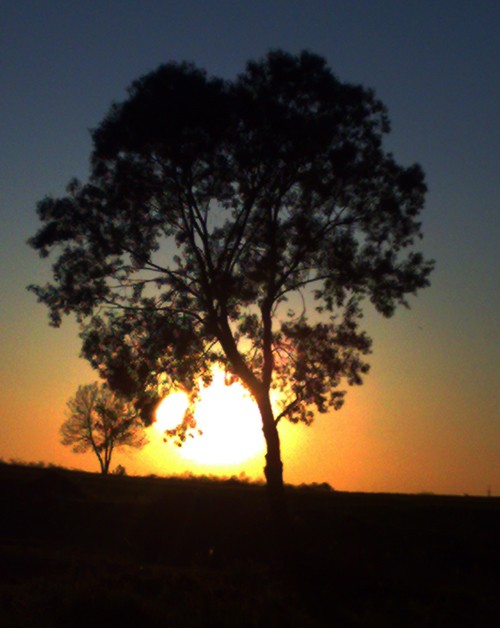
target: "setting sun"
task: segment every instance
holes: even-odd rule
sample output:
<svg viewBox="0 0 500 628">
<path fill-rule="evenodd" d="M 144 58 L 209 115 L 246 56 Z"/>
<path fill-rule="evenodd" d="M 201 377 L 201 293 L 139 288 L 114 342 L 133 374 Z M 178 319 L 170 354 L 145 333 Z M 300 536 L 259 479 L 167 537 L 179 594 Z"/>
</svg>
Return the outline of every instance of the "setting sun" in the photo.
<svg viewBox="0 0 500 628">
<path fill-rule="evenodd" d="M 214 465 L 224 465 L 242 462 L 264 451 L 264 442 L 259 411 L 251 396 L 239 382 L 227 384 L 223 370 L 215 370 L 211 384 L 201 389 L 200 398 L 193 413 L 198 427 L 203 433 L 185 441 L 180 450 L 182 456 L 199 464 Z M 155 427 L 160 432 L 176 427 L 181 421 L 187 405 L 187 397 L 185 393 L 178 391 L 171 394 L 163 400 L 157 409 Z"/>
</svg>

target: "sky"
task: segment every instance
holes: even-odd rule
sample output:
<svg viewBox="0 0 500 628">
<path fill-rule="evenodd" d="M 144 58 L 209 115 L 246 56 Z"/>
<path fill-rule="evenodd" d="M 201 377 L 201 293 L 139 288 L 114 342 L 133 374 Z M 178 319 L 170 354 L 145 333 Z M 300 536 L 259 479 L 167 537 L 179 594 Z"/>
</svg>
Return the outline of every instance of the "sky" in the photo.
<svg viewBox="0 0 500 628">
<path fill-rule="evenodd" d="M 285 481 L 292 483 L 328 482 L 337 490 L 356 491 L 500 495 L 499 326 L 499 217 L 500 5 L 496 0 L 405 0 L 251 0 L 109 0 L 105 2 L 66 0 L 0 0 L 0 457 L 97 470 L 97 460 L 91 455 L 74 455 L 58 441 L 66 403 L 80 385 L 96 380 L 96 375 L 81 357 L 77 324 L 67 319 L 60 329 L 49 328 L 46 309 L 25 286 L 47 281 L 51 270 L 25 242 L 38 229 L 35 206 L 46 194 L 60 196 L 71 177 L 86 178 L 91 145 L 89 130 L 97 126 L 113 101 L 124 100 L 129 83 L 167 61 L 192 61 L 212 74 L 230 79 L 243 70 L 247 60 L 261 58 L 269 49 L 280 48 L 293 53 L 306 49 L 324 56 L 339 79 L 372 87 L 388 109 L 393 129 L 385 144 L 400 164 L 421 163 L 430 187 L 423 216 L 423 253 L 437 261 L 430 287 L 411 300 L 411 310 L 400 310 L 388 321 L 368 310 L 365 325 L 374 342 L 371 371 L 362 387 L 349 390 L 343 410 L 319 416 L 311 427 L 282 426 Z M 136 474 L 222 473 L 262 478 L 263 452 L 243 462 L 220 466 L 193 461 L 152 433 L 150 444 L 140 452 L 117 454 L 113 461 Z"/>
</svg>

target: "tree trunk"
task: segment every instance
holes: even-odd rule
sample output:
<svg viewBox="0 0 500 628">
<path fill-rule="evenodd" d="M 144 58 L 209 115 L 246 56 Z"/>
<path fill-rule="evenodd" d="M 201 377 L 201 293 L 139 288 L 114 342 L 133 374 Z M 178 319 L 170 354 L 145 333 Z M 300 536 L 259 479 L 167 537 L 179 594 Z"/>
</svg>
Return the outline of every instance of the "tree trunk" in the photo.
<svg viewBox="0 0 500 628">
<path fill-rule="evenodd" d="M 107 471 L 105 468 L 105 462 L 98 448 L 93 439 L 92 440 L 92 444 L 93 450 L 98 460 L 100 466 L 101 472 L 101 474 L 105 475 Z"/>
<path fill-rule="evenodd" d="M 107 475 L 108 473 L 109 464 L 106 460 L 100 459 L 101 470 L 101 474 L 103 475 Z"/>
<path fill-rule="evenodd" d="M 112 449 L 111 447 L 107 447 L 105 450 L 103 473 L 104 475 L 108 475 L 111 461 Z"/>
<path fill-rule="evenodd" d="M 267 452 L 265 457 L 266 463 L 264 468 L 264 472 L 266 480 L 266 486 L 270 504 L 271 511 L 278 527 L 282 527 L 287 525 L 288 513 L 283 478 L 283 464 L 281 459 L 280 442 L 278 430 L 274 420 L 274 416 L 270 401 L 268 394 L 261 396 L 258 401 L 259 408 L 262 420 L 264 437 L 266 442 Z"/>
</svg>

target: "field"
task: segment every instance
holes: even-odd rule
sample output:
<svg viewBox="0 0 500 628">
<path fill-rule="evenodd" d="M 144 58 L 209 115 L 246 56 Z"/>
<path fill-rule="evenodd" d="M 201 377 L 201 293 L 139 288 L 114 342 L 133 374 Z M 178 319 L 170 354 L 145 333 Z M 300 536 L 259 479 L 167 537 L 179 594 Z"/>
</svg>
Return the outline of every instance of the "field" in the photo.
<svg viewBox="0 0 500 628">
<path fill-rule="evenodd" d="M 457 496 L 362 494 L 336 492 L 324 486 L 288 488 L 292 524 L 280 541 L 272 534 L 264 487 L 234 480 L 174 479 L 101 476 L 82 472 L 0 464 L 0 483 L 3 513 L 0 519 L 0 625 L 5 627 L 108 626 L 121 625 L 195 627 L 378 626 L 382 627 L 459 626 L 500 626 L 500 498 Z"/>
</svg>

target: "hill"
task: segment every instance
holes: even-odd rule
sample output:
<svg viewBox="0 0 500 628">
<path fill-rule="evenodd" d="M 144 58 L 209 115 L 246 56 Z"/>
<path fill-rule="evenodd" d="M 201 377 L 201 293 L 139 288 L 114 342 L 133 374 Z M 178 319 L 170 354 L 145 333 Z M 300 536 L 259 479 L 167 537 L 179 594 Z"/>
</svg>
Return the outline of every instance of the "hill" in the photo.
<svg viewBox="0 0 500 628">
<path fill-rule="evenodd" d="M 0 464 L 0 484 L 3 514 L 0 520 L 0 626 L 98 626 L 137 623 L 142 626 L 265 626 L 499 626 L 500 498 L 417 495 L 397 495 L 342 493 L 319 487 L 288 488 L 292 524 L 286 557 L 276 548 L 276 538 L 270 534 L 265 489 L 258 485 L 234 481 L 103 476 L 81 472 Z"/>
</svg>

